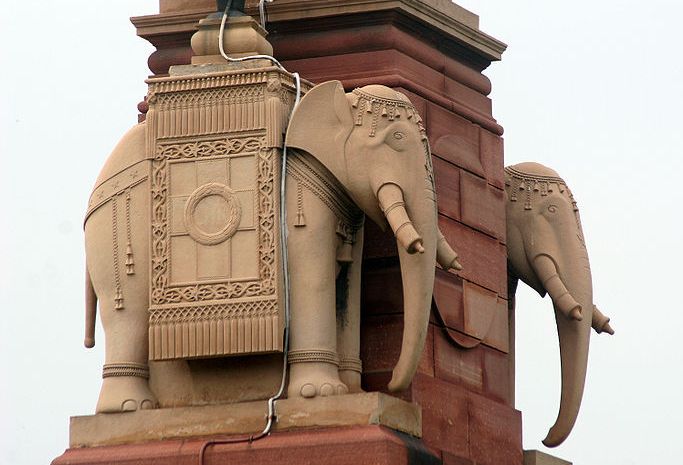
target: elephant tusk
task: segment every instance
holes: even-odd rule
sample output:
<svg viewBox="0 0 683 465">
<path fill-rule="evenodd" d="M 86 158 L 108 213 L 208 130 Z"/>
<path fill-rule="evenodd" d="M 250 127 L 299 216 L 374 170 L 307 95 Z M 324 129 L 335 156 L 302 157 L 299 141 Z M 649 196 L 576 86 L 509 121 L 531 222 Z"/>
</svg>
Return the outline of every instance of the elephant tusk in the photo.
<svg viewBox="0 0 683 465">
<path fill-rule="evenodd" d="M 462 270 L 462 265 L 457 261 L 458 255 L 449 244 L 439 229 L 438 232 L 437 257 L 437 261 L 440 266 L 446 270 L 452 269 L 456 270 Z"/>
<path fill-rule="evenodd" d="M 540 255 L 535 258 L 533 263 L 537 275 L 553 301 L 557 309 L 565 315 L 569 319 L 580 321 L 582 320 L 582 307 L 569 292 L 559 275 L 554 261 L 546 255 Z"/>
<path fill-rule="evenodd" d="M 610 318 L 606 316 L 595 306 L 593 308 L 592 325 L 593 329 L 599 334 L 604 332 L 614 336 L 614 332 L 613 328 L 609 324 Z"/>
<path fill-rule="evenodd" d="M 423 239 L 416 230 L 406 210 L 403 193 L 401 189 L 397 184 L 391 183 L 385 183 L 377 190 L 377 196 L 381 209 L 392 229 L 398 242 L 409 254 L 424 253 L 424 246 Z"/>
</svg>

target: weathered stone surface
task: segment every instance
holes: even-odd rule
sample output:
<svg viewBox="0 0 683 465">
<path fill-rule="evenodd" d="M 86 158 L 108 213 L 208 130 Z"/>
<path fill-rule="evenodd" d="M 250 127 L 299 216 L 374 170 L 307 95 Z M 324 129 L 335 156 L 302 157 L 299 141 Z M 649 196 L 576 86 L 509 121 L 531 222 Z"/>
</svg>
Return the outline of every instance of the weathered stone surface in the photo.
<svg viewBox="0 0 683 465">
<path fill-rule="evenodd" d="M 363 361 L 363 373 L 384 372 L 390 372 L 396 364 L 400 354 L 403 329 L 403 317 L 399 315 L 378 315 L 364 319 L 361 334 L 361 357 Z M 435 328 L 431 324 L 428 329 L 424 350 L 417 371 L 434 377 L 434 363 L 433 356 L 434 352 L 433 341 Z"/>
<path fill-rule="evenodd" d="M 72 417 L 70 429 L 70 447 L 89 447 L 157 441 L 168 439 L 258 433 L 265 427 L 266 402 L 250 402 L 246 403 L 195 407 L 173 408 L 77 417 Z M 306 428 L 318 428 L 360 425 L 381 425 L 416 436 L 421 436 L 421 416 L 419 407 L 386 395 L 377 392 L 309 399 L 285 399 L 277 402 L 277 421 L 274 426 L 274 431 L 285 431 Z"/>
<path fill-rule="evenodd" d="M 559 458 L 536 450 L 524 450 L 524 465 L 572 465 L 572 463 L 568 461 Z"/>
<path fill-rule="evenodd" d="M 482 128 L 480 131 L 480 159 L 484 169 L 487 181 L 490 184 L 501 189 L 505 188 L 504 187 L 503 139 L 499 136 L 488 131 Z"/>
<path fill-rule="evenodd" d="M 440 215 L 439 221 L 441 230 L 446 238 L 460 254 L 460 260 L 464 269 L 458 273 L 464 278 L 496 293 L 504 299 L 507 294 L 507 259 L 506 248 L 497 240 L 444 216 Z"/>
<path fill-rule="evenodd" d="M 475 463 L 483 465 L 517 465 L 522 463 L 522 451 L 521 446 L 522 440 L 521 413 L 497 402 L 485 400 L 481 397 L 470 394 L 469 413 L 469 427 L 470 457 Z"/>
<path fill-rule="evenodd" d="M 462 222 L 495 238 L 505 243 L 506 226 L 505 221 L 505 205 L 502 190 L 488 184 L 485 179 L 463 171 L 460 175 L 460 197 Z"/>
<path fill-rule="evenodd" d="M 460 169 L 454 165 L 434 155 L 433 160 L 435 175 L 435 181 L 439 203 L 439 212 L 455 220 L 460 220 L 461 216 L 461 204 Z"/>
<path fill-rule="evenodd" d="M 190 440 L 167 440 L 137 444 L 68 449 L 63 455 L 53 461 L 52 465 L 164 465 L 172 463 L 176 465 L 197 465 L 203 450 L 203 465 L 236 464 L 269 465 L 326 463 L 333 465 L 413 465 L 417 463 L 427 465 L 438 465 L 441 461 L 423 445 L 421 441 L 410 436 L 390 430 L 379 425 L 361 426 L 275 433 L 263 439 L 251 443 L 245 436 L 194 439 Z M 225 439 L 233 441 L 243 439 L 236 443 L 226 443 Z"/>
<path fill-rule="evenodd" d="M 467 391 L 450 383 L 418 374 L 414 380 L 411 391 L 413 401 L 422 407 L 423 417 L 423 439 L 426 445 L 432 448 L 459 456 L 468 457 L 470 448 L 469 431 L 468 395 Z"/>
</svg>

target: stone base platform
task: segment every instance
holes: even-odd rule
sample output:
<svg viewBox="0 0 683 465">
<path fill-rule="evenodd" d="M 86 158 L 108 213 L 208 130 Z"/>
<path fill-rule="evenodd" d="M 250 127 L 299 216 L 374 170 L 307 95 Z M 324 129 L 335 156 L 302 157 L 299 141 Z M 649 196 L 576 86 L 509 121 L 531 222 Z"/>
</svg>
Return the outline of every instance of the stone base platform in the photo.
<svg viewBox="0 0 683 465">
<path fill-rule="evenodd" d="M 524 450 L 524 465 L 572 465 L 572 463 L 554 456 L 535 450 Z"/>
<path fill-rule="evenodd" d="M 53 461 L 52 465 L 199 465 L 247 464 L 252 465 L 317 465 L 322 463 L 332 465 L 440 465 L 441 461 L 423 446 L 421 441 L 411 436 L 377 425 L 368 425 L 275 433 L 258 441 L 229 444 L 213 443 L 212 439 L 170 440 L 136 444 L 69 449 L 61 456 Z"/>
<path fill-rule="evenodd" d="M 89 416 L 72 417 L 70 427 L 70 448 L 107 446 L 199 437 L 214 437 L 218 435 L 240 435 L 247 436 L 261 432 L 265 426 L 267 413 L 267 401 L 245 403 L 161 409 L 113 414 L 101 414 Z M 310 399 L 285 399 L 276 402 L 277 421 L 273 427 L 274 432 L 319 428 L 379 425 L 417 437 L 421 437 L 421 410 L 417 405 L 377 392 Z"/>
</svg>

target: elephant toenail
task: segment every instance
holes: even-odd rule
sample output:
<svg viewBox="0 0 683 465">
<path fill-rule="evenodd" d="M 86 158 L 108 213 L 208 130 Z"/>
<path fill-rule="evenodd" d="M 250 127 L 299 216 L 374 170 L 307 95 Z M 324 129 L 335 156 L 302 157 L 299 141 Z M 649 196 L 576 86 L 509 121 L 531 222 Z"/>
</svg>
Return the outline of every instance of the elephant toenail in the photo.
<svg viewBox="0 0 683 465">
<path fill-rule="evenodd" d="M 316 389 L 314 385 L 310 383 L 305 383 L 301 388 L 300 393 L 302 397 L 306 398 L 310 398 L 315 397 L 316 393 Z"/>
<path fill-rule="evenodd" d="M 337 386 L 337 394 L 339 395 L 343 395 L 348 393 L 349 391 L 348 387 L 346 385 L 342 384 L 341 384 Z"/>
<path fill-rule="evenodd" d="M 137 409 L 137 403 L 136 401 L 132 399 L 128 399 L 123 402 L 121 407 L 121 411 L 136 411 Z"/>
<path fill-rule="evenodd" d="M 141 410 L 154 409 L 155 405 L 153 404 L 155 403 L 148 399 L 146 399 L 141 402 L 140 407 Z"/>
<path fill-rule="evenodd" d="M 330 396 L 335 394 L 335 390 L 334 386 L 328 383 L 326 383 L 321 386 L 320 391 L 320 395 L 323 396 Z"/>
</svg>

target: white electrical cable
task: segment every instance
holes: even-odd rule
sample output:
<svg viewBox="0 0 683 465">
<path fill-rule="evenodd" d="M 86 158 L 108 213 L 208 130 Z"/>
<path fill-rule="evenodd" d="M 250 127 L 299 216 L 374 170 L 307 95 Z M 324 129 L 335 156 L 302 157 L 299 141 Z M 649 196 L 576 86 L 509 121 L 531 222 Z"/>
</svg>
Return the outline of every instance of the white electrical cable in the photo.
<svg viewBox="0 0 683 465">
<path fill-rule="evenodd" d="M 289 331 L 290 323 L 290 288 L 288 262 L 287 236 L 286 189 L 287 146 L 283 144 L 280 191 L 280 231 L 281 253 L 285 297 L 284 302 L 284 352 L 283 373 L 279 390 L 274 396 L 268 399 L 268 412 L 267 423 L 263 431 L 258 435 L 251 437 L 250 440 L 261 438 L 270 434 L 275 416 L 275 403 L 284 393 L 288 364 Z M 232 1 L 229 0 L 223 14 L 219 35 L 219 49 L 222 56 L 229 62 L 242 62 L 250 60 L 261 59 L 269 60 L 279 68 L 294 78 L 296 87 L 296 95 L 294 104 L 290 113 L 289 121 L 301 98 L 301 82 L 299 73 L 291 73 L 285 69 L 278 60 L 268 55 L 256 55 L 240 58 L 232 58 L 225 53 L 223 41 L 224 31 Z M 265 2 L 272 2 L 272 0 L 260 0 L 259 7 L 261 18 L 261 25 L 265 30 Z"/>
<path fill-rule="evenodd" d="M 225 53 L 223 41 L 223 35 L 228 17 L 228 13 L 233 0 L 229 0 L 223 14 L 219 34 L 219 50 L 223 58 L 230 62 L 242 62 L 257 59 L 263 59 L 268 60 L 275 64 L 276 66 L 289 74 L 291 74 L 275 58 L 269 55 L 260 55 L 260 54 L 239 58 L 234 58 L 230 57 Z M 261 22 L 265 22 L 264 17 Z M 262 2 L 266 0 L 261 0 Z"/>
<path fill-rule="evenodd" d="M 265 31 L 266 27 L 266 21 L 265 4 L 266 2 L 270 3 L 274 0 L 260 0 L 259 3 L 259 9 L 261 24 L 261 26 Z"/>
</svg>

